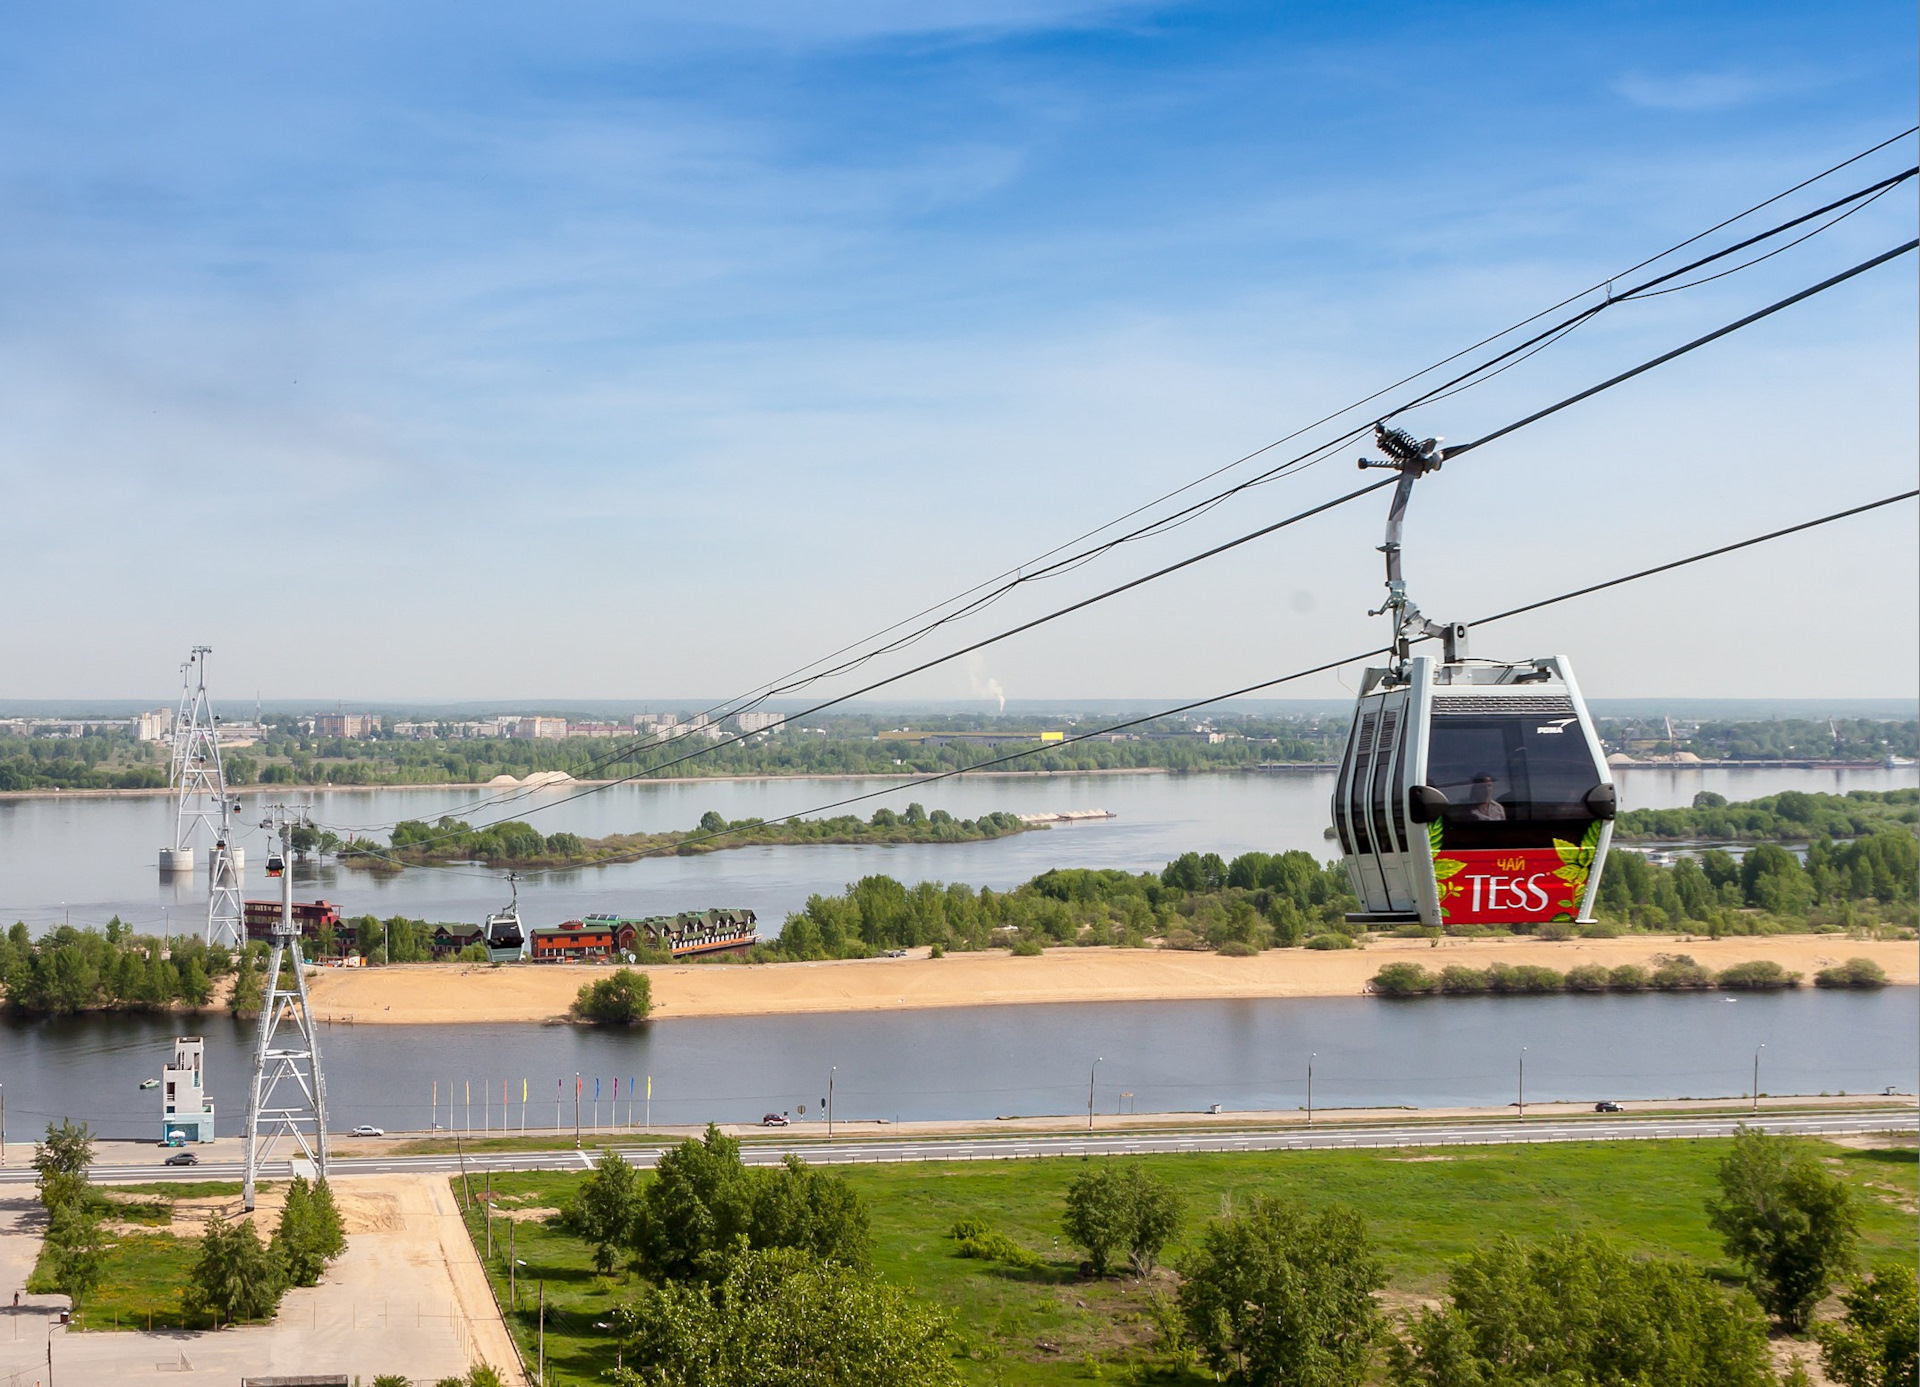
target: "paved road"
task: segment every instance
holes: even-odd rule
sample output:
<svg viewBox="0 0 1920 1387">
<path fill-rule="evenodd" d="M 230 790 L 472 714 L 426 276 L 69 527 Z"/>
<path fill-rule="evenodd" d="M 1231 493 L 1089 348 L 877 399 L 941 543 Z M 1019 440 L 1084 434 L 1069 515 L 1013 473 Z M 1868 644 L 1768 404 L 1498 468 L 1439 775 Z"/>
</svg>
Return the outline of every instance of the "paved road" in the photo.
<svg viewBox="0 0 1920 1387">
<path fill-rule="evenodd" d="M 1766 1116 L 1682 1116 L 1551 1119 L 1296 1128 L 1267 1132 L 1184 1131 L 941 1137 L 855 1138 L 828 1142 L 818 1137 L 753 1142 L 742 1147 L 742 1158 L 749 1165 L 773 1165 L 792 1152 L 815 1164 L 1024 1159 L 1089 1155 L 1398 1148 L 1725 1137 L 1742 1124 L 1781 1134 L 1839 1136 L 1920 1129 L 1920 1109 L 1895 1109 L 1864 1113 Z M 408 1156 L 353 1156 L 348 1138 L 337 1144 L 332 1173 L 341 1175 L 456 1173 L 462 1160 L 452 1153 Z M 96 1182 L 129 1183 L 169 1180 L 240 1179 L 245 1172 L 240 1162 L 177 1167 L 160 1164 L 95 1167 Z M 592 1152 L 546 1151 L 468 1154 L 463 1167 L 470 1172 L 589 1168 Z M 635 1166 L 651 1167 L 658 1158 L 660 1147 L 617 1147 Z M 34 1171 L 15 1167 L 0 1173 L 0 1184 L 32 1181 Z M 290 1170 L 276 1161 L 268 1178 L 286 1178 Z"/>
</svg>

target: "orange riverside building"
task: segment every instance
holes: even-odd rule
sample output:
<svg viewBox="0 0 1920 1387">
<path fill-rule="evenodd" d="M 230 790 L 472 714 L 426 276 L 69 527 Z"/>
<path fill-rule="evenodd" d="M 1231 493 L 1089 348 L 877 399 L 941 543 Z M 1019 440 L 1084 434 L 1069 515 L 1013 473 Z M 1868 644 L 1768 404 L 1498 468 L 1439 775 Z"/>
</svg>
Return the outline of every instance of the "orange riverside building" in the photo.
<svg viewBox="0 0 1920 1387">
<path fill-rule="evenodd" d="M 580 921 L 567 921 L 556 927 L 536 928 L 530 931 L 531 956 L 534 961 L 603 957 L 610 957 L 614 952 L 614 931 L 610 928 L 597 925 L 589 926 Z"/>
</svg>

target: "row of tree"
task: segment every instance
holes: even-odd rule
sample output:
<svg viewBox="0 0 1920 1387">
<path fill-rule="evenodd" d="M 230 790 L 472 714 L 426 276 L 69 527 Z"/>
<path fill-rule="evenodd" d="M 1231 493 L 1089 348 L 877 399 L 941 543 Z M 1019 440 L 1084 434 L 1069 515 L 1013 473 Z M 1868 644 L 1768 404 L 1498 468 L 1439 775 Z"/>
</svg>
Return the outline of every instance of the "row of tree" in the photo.
<svg viewBox="0 0 1920 1387">
<path fill-rule="evenodd" d="M 1651 969 L 1630 963 L 1609 968 L 1596 964 L 1580 965 L 1564 973 L 1542 965 L 1510 965 L 1496 962 L 1479 969 L 1453 964 L 1434 972 L 1415 962 L 1392 962 L 1379 969 L 1368 984 L 1373 994 L 1384 997 L 1408 997 L 1428 995 L 1532 995 L 1561 992 L 1583 993 L 1661 991 L 1694 991 L 1716 988 L 1731 991 L 1773 991 L 1798 987 L 1803 978 L 1771 960 L 1756 960 L 1731 965 L 1716 974 L 1685 954 L 1662 957 Z M 1886 971 L 1872 959 L 1856 958 L 1818 971 L 1815 985 L 1831 988 L 1874 988 L 1886 985 Z"/>
<path fill-rule="evenodd" d="M 0 940 L 0 979 L 9 1009 L 34 1014 L 62 1014 L 98 1008 L 163 1009 L 179 1003 L 198 1008 L 210 1004 L 216 980 L 234 970 L 234 955 L 222 945 L 209 946 L 198 936 L 158 937 L 137 935 L 115 916 L 103 931 L 60 926 L 34 940 L 23 922 L 16 922 Z"/>
<path fill-rule="evenodd" d="M 1642 927 L 1695 929 L 1710 934 L 1755 932 L 1773 920 L 1835 925 L 1913 924 L 1915 886 L 1920 880 L 1920 841 L 1904 827 L 1845 842 L 1815 839 L 1807 846 L 1805 864 L 1794 852 L 1772 843 L 1759 843 L 1738 859 L 1722 849 L 1707 849 L 1697 861 L 1687 856 L 1667 867 L 1636 853 L 1623 850 L 1609 855 L 1597 896 L 1596 915 Z"/>
<path fill-rule="evenodd" d="M 1733 804 L 1716 792 L 1700 791 L 1688 808 L 1628 811 L 1618 817 L 1615 841 L 1808 841 L 1816 838 L 1847 839 L 1905 826 L 1910 832 L 1920 821 L 1920 790 L 1904 789 L 1891 791 L 1855 791 L 1844 794 L 1790 791 Z"/>
<path fill-rule="evenodd" d="M 1357 906 L 1342 872 L 1303 852 L 1270 853 L 1244 853 L 1229 865 L 1216 854 L 1186 854 L 1161 872 L 1133 874 L 1115 870 L 1059 869 L 1039 875 L 1009 893 L 922 881 L 912 889 L 885 875 L 867 876 L 838 896 L 811 895 L 803 909 L 787 916 L 781 935 L 755 955 L 768 961 L 866 956 L 889 949 L 929 945 L 958 950 L 1016 946 L 1026 951 L 1057 944 L 1113 944 L 1139 946 L 1157 936 L 1173 947 L 1222 948 L 1237 952 L 1302 942 L 1314 935 L 1345 930 L 1344 914 Z"/>
</svg>

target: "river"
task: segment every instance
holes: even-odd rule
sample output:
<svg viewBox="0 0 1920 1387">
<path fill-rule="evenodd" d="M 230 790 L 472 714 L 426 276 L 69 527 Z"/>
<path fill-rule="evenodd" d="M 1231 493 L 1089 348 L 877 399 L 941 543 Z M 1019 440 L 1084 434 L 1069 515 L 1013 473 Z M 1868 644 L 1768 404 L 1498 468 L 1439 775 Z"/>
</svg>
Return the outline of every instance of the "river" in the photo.
<svg viewBox="0 0 1920 1387">
<path fill-rule="evenodd" d="M 600 1128 L 645 1120 L 645 1100 L 628 1109 L 631 1082 L 652 1080 L 655 1123 L 753 1122 L 770 1110 L 815 1116 L 834 1068 L 836 1119 L 973 1119 L 1085 1111 L 1090 1068 L 1098 1112 L 1292 1109 L 1305 1103 L 1306 1063 L 1313 1054 L 1315 1107 L 1492 1105 L 1514 1100 L 1524 1044 L 1528 1101 L 1728 1096 L 1746 1093 L 1760 1045 L 1762 1092 L 1913 1092 L 1920 1077 L 1920 988 L 1864 993 L 1724 994 L 1421 999 L 1412 1003 L 1360 998 L 1050 1005 L 857 1014 L 668 1020 L 617 1033 L 562 1026 L 323 1026 L 321 1033 L 334 1129 L 368 1122 L 392 1130 L 442 1125 L 499 1130 L 503 1083 L 508 1127 L 525 1122 L 536 1128 L 572 1118 L 572 1076 L 584 1077 L 583 1125 L 594 1127 L 596 1081 Z M 42 1022 L 0 1022 L 0 1060 L 13 1140 L 22 1140 L 62 1115 L 88 1121 L 102 1136 L 157 1137 L 159 1096 L 136 1085 L 159 1071 L 179 1023 L 169 1017 L 87 1016 Z M 251 1032 L 224 1015 L 200 1020 L 222 1136 L 239 1130 Z"/>
<path fill-rule="evenodd" d="M 872 872 L 1006 889 L 1056 865 L 1156 870 L 1180 852 L 1303 849 L 1331 857 L 1326 830 L 1330 771 L 1280 771 L 1228 774 L 1147 774 L 962 777 L 919 788 L 884 780 L 801 778 L 628 783 L 569 800 L 580 788 L 536 791 L 513 805 L 545 833 L 565 830 L 585 835 L 692 828 L 708 809 L 732 819 L 785 817 L 853 796 L 883 792 L 846 810 L 866 815 L 882 805 L 901 810 L 914 799 L 966 819 L 997 810 L 1025 813 L 1104 808 L 1118 817 L 976 843 L 941 845 L 766 846 L 528 875 L 519 887 L 524 919 L 547 925 L 600 909 L 643 915 L 717 906 L 753 908 L 769 934 L 813 892 L 831 893 Z M 172 803 L 163 797 L 0 798 L 0 921 L 25 920 L 36 934 L 63 921 L 99 926 L 116 914 L 145 933 L 204 928 L 206 873 L 164 877 L 156 870 L 157 850 L 172 838 Z M 297 898 L 325 897 L 351 916 L 370 913 L 440 920 L 475 920 L 506 902 L 505 872 L 460 866 L 376 875 L 323 862 L 295 868 Z M 1684 806 L 1702 789 L 1738 800 L 1790 789 L 1835 791 L 1899 789 L 1920 782 L 1916 769 L 1683 769 L 1619 769 L 1622 808 Z M 484 791 L 440 789 L 303 791 L 315 821 L 342 833 L 372 833 L 383 842 L 395 819 L 432 820 L 449 811 L 482 823 L 493 815 L 472 808 Z M 278 894 L 264 877 L 265 835 L 256 827 L 263 805 L 287 796 L 255 790 L 241 794 L 248 895 Z"/>
</svg>

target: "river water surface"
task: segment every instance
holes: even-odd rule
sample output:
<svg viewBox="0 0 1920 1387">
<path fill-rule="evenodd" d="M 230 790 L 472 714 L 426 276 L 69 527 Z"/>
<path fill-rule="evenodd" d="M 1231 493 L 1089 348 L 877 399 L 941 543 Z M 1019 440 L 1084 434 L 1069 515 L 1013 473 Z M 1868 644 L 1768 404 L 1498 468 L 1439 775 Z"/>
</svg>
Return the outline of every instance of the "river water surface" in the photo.
<svg viewBox="0 0 1920 1387">
<path fill-rule="evenodd" d="M 963 777 L 918 788 L 884 780 L 810 778 L 629 783 L 570 800 L 579 789 L 538 791 L 507 806 L 475 809 L 485 792 L 469 790 L 340 790 L 303 794 L 315 821 L 342 833 L 371 833 L 384 844 L 394 820 L 458 815 L 476 823 L 527 810 L 542 833 L 568 830 L 585 836 L 692 828 L 708 809 L 732 819 L 785 817 L 857 795 L 880 793 L 842 811 L 862 814 L 918 800 L 966 819 L 997 810 L 1025 813 L 1105 808 L 1118 817 L 968 844 L 753 847 L 528 875 L 519 885 L 523 919 L 540 926 L 598 910 L 644 915 L 718 906 L 753 908 L 769 934 L 813 892 L 831 893 L 870 873 L 1008 888 L 1054 866 L 1157 869 L 1182 852 L 1303 849 L 1331 858 L 1334 848 L 1324 835 L 1332 773 L 1306 770 L 1204 775 L 1149 774 Z M 172 802 L 156 797 L 0 798 L 0 921 L 26 920 L 35 933 L 64 920 L 101 926 L 114 913 L 144 932 L 205 928 L 206 872 L 164 878 L 156 869 L 158 848 L 172 839 Z M 377 875 L 327 863 L 296 868 L 296 895 L 331 899 L 346 913 L 474 921 L 506 900 L 505 872 L 460 866 Z M 1634 769 L 1617 771 L 1623 808 L 1683 806 L 1703 789 L 1742 799 L 1787 790 L 1889 789 L 1920 784 L 1920 770 L 1865 768 L 1827 771 Z M 243 884 L 250 895 L 278 894 L 264 877 L 265 836 L 251 826 L 240 838 L 249 859 Z M 269 794 L 242 794 L 244 824 L 257 824 Z"/>
<path fill-rule="evenodd" d="M 623 1120 L 631 1081 L 653 1077 L 656 1123 L 755 1120 L 768 1111 L 815 1114 L 836 1066 L 836 1115 L 851 1118 L 975 1118 L 1084 1110 L 1091 1068 L 1100 1112 L 1298 1107 L 1314 1053 L 1316 1106 L 1488 1104 L 1514 1098 L 1522 1045 L 1530 1100 L 1740 1095 L 1761 1045 L 1763 1090 L 1869 1092 L 1920 1085 L 1920 988 L 1878 993 L 1433 999 L 1401 1003 L 1361 998 L 1011 1006 L 906 1012 L 670 1020 L 619 1033 L 541 1026 L 327 1026 L 322 1032 L 335 1126 L 499 1125 L 503 1083 L 510 1126 L 552 1124 L 555 1087 L 583 1075 L 590 1126 L 597 1079 L 602 1125 L 614 1123 L 613 1084 L 619 1079 Z M 1008 888 L 1055 865 L 1156 869 L 1183 850 L 1303 849 L 1331 856 L 1324 834 L 1328 772 L 993 777 L 898 789 L 857 806 L 860 813 L 917 799 L 960 815 L 1107 808 L 1118 818 L 969 845 L 753 848 L 534 875 L 519 887 L 524 916 L 539 925 L 597 910 L 651 913 L 721 904 L 754 907 L 769 932 L 807 897 L 873 872 Z M 0 919 L 99 924 L 114 912 L 145 930 L 203 926 L 205 874 L 168 882 L 155 871 L 156 849 L 171 836 L 170 803 L 158 798 L 22 798 L 0 802 Z M 14 1138 L 68 1114 L 109 1135 L 154 1135 L 157 1098 L 136 1085 L 160 1069 L 179 1019 L 117 1015 L 0 1023 L 0 1075 Z M 890 785 L 883 781 L 797 779 L 624 785 L 568 803 L 543 791 L 535 824 L 587 834 L 691 827 L 708 808 L 732 818 L 783 816 Z M 383 878 L 322 865 L 298 879 L 298 894 L 331 898 L 347 912 L 470 920 L 504 901 L 502 874 L 477 869 L 413 870 Z M 1628 770 L 1619 775 L 1626 807 L 1684 806 L 1702 788 L 1740 799 L 1785 790 L 1887 789 L 1915 783 L 1914 770 Z M 333 791 L 312 796 L 314 817 L 339 831 L 378 831 L 395 819 L 472 812 L 473 790 Z M 222 1134 L 237 1132 L 243 1107 L 249 1035 L 229 1017 L 201 1018 Z M 263 837 L 247 836 L 253 893 L 265 894 Z M 256 820 L 264 796 L 249 794 L 244 817 Z"/>
<path fill-rule="evenodd" d="M 1100 1113 L 1295 1108 L 1305 1103 L 1306 1065 L 1313 1055 L 1315 1107 L 1490 1105 L 1516 1099 L 1522 1045 L 1528 1101 L 1744 1095 L 1760 1045 L 1762 1092 L 1913 1092 L 1920 1079 L 1920 989 L 1901 987 L 1868 993 L 1719 994 L 1415 999 L 1353 998 L 1006 1006 L 865 1014 L 672 1019 L 617 1033 L 564 1026 L 322 1026 L 333 1127 L 370 1123 L 386 1128 L 499 1127 L 504 1083 L 509 1128 L 521 1125 L 523 1079 L 528 1126 L 554 1126 L 556 1092 L 564 1089 L 563 1122 L 572 1123 L 572 1076 L 584 1078 L 584 1124 L 593 1125 L 596 1081 L 601 1127 L 644 1119 L 644 1103 L 628 1112 L 630 1083 L 652 1078 L 654 1122 L 755 1121 L 768 1111 L 815 1114 L 834 1068 L 836 1118 L 906 1120 L 1084 1112 L 1091 1077 Z M 178 1022 L 165 1017 L 91 1017 L 0 1025 L 0 1063 L 15 1140 L 66 1114 L 107 1136 L 157 1136 L 158 1095 L 136 1088 L 163 1063 Z M 222 1136 L 237 1133 L 244 1110 L 249 1031 L 225 1016 L 204 1018 L 208 1073 Z"/>
</svg>

